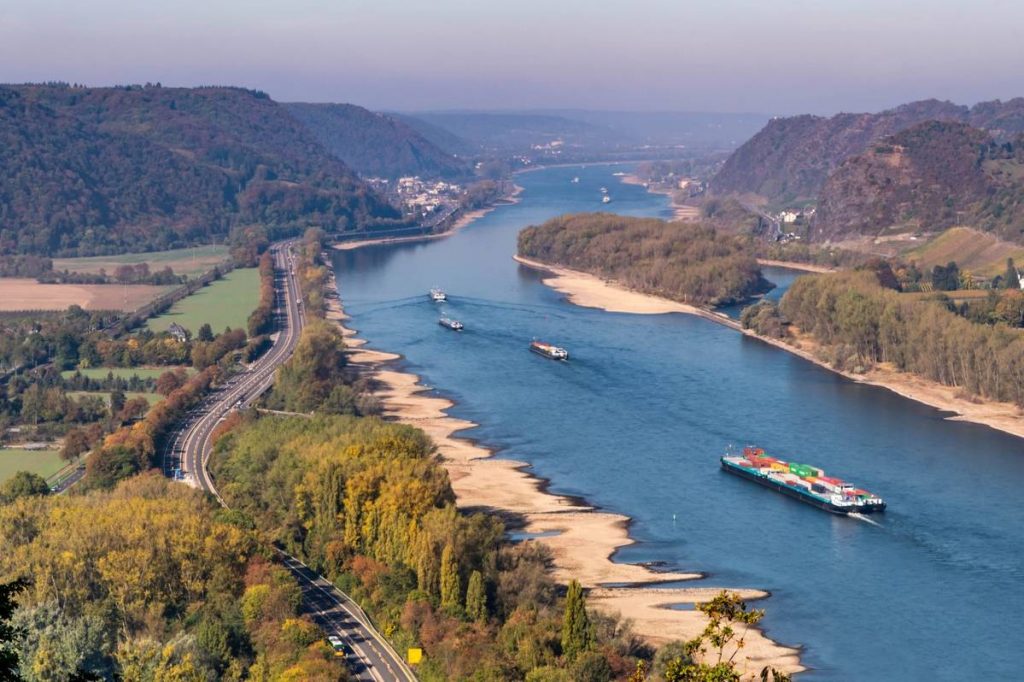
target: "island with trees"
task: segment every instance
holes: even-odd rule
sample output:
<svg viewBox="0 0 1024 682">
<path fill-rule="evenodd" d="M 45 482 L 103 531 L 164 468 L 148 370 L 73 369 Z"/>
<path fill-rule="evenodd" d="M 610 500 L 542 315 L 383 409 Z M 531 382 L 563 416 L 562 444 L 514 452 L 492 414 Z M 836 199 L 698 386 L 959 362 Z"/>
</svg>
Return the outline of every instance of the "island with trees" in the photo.
<svg viewBox="0 0 1024 682">
<path fill-rule="evenodd" d="M 518 238 L 518 255 L 542 263 L 582 271 L 617 283 L 629 289 L 697 306 L 717 306 L 741 302 L 769 290 L 772 286 L 763 278 L 750 238 L 720 233 L 712 227 L 698 223 L 667 222 L 659 219 L 630 217 L 605 213 L 587 213 L 562 216 L 523 230 Z"/>
</svg>

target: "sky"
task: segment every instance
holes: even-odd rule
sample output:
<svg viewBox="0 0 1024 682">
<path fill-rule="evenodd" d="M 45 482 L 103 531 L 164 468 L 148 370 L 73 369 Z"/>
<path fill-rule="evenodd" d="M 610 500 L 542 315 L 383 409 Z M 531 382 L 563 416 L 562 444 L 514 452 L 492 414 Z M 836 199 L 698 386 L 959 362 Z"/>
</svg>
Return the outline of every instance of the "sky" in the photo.
<svg viewBox="0 0 1024 682">
<path fill-rule="evenodd" d="M 585 108 L 603 110 L 755 112 L 779 114 L 875 111 L 913 100 L 933 97 L 965 104 L 1024 95 L 1024 0 L 615 0 L 272 0 L 0 0 L 0 82 L 59 81 L 97 85 L 155 82 L 177 86 L 228 84 L 260 89 L 281 101 L 353 102 L 376 110 L 521 109 Z"/>
</svg>

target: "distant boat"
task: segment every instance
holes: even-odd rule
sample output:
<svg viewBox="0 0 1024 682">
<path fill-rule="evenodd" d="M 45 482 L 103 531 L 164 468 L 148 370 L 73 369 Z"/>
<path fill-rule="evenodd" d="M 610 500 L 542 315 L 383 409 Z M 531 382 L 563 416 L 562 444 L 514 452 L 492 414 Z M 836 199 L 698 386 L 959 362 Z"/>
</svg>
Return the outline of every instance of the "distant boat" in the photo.
<svg viewBox="0 0 1024 682">
<path fill-rule="evenodd" d="M 608 193 L 608 189 L 606 187 L 602 187 L 601 186 L 600 191 L 602 194 L 606 194 Z"/>
<path fill-rule="evenodd" d="M 460 331 L 464 329 L 464 325 L 460 321 L 456 320 L 446 317 L 441 317 L 438 323 L 442 326 L 455 331 Z"/>
<path fill-rule="evenodd" d="M 533 341 L 530 345 L 530 351 L 554 360 L 567 360 L 569 355 L 566 349 L 539 341 Z"/>
<path fill-rule="evenodd" d="M 602 197 L 602 203 L 607 204 L 611 202 L 612 200 L 610 196 L 606 195 Z"/>
<path fill-rule="evenodd" d="M 443 302 L 447 301 L 447 295 L 442 289 L 438 288 L 432 288 L 429 293 L 430 297 L 433 302 Z"/>
<path fill-rule="evenodd" d="M 614 175 L 612 176 L 619 177 L 623 177 L 627 175 L 625 172 L 616 172 L 612 174 Z"/>
<path fill-rule="evenodd" d="M 577 184 L 580 182 L 580 178 L 577 176 L 576 176 L 572 178 L 571 183 L 573 184 Z"/>
</svg>

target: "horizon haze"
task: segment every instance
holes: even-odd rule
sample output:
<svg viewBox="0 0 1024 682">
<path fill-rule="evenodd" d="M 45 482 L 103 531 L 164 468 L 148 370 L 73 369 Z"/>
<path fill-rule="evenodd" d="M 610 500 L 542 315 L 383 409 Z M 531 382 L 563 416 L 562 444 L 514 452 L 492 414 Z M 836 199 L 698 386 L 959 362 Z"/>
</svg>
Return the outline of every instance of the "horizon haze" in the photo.
<svg viewBox="0 0 1024 682">
<path fill-rule="evenodd" d="M 1024 59 L 1016 26 L 1024 25 L 1024 5 L 998 0 L 968 4 L 949 0 L 884 3 L 879 0 L 830 2 L 727 0 L 715 6 L 652 0 L 601 7 L 575 0 L 494 5 L 442 0 L 420 7 L 392 0 L 331 3 L 324 0 L 297 0 L 287 5 L 264 0 L 211 3 L 187 0 L 171 5 L 101 0 L 84 5 L 66 0 L 16 1 L 0 12 L 0 82 L 68 81 L 96 86 L 157 81 L 168 86 L 235 85 L 264 90 L 278 101 L 351 102 L 379 111 L 576 109 L 657 112 L 762 112 L 778 115 L 882 110 L 912 100 L 936 98 L 963 104 L 1019 96 Z"/>
</svg>

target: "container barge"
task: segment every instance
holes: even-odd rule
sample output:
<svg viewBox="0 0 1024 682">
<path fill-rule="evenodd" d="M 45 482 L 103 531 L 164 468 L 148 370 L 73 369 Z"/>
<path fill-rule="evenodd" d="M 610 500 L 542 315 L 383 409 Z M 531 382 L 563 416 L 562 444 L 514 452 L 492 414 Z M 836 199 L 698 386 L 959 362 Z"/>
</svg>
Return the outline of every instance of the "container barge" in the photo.
<svg viewBox="0 0 1024 682">
<path fill-rule="evenodd" d="M 838 514 L 883 512 L 887 506 L 881 497 L 838 478 L 826 476 L 822 469 L 808 465 L 788 462 L 767 455 L 763 449 L 746 447 L 742 456 L 725 455 L 721 457 L 721 467 L 725 471 L 750 480 L 821 509 Z"/>
</svg>

